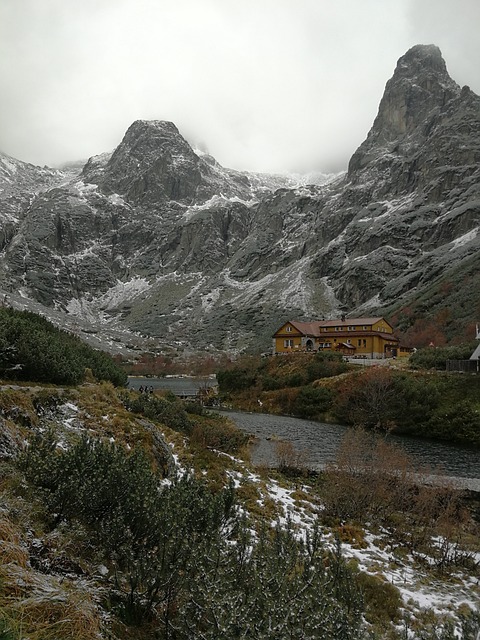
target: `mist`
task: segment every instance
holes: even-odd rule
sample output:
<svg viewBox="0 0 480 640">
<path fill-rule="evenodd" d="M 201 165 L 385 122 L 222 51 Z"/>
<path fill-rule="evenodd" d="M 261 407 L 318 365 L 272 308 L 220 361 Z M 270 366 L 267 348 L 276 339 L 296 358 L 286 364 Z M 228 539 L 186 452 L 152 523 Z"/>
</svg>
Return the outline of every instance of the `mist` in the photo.
<svg viewBox="0 0 480 640">
<path fill-rule="evenodd" d="M 398 59 L 414 44 L 435 44 L 440 47 L 452 79 L 480 94 L 480 40 L 476 33 L 480 19 L 479 0 L 341 0 L 334 3 L 321 0 L 261 0 L 178 0 L 175 4 L 162 0 L 4 0 L 0 6 L 0 119 L 0 150 L 25 162 L 54 166 L 114 149 L 135 119 L 172 120 L 192 146 L 206 149 L 224 166 L 246 170 L 272 172 L 338 171 L 346 167 L 351 155 L 366 136 L 374 120 L 383 91 Z"/>
</svg>

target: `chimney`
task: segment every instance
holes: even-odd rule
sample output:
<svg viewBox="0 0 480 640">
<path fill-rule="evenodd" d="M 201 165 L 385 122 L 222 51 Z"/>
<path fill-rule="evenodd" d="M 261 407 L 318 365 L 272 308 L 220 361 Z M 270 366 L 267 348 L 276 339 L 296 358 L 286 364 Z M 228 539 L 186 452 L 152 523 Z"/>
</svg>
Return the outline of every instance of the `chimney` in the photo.
<svg viewBox="0 0 480 640">
<path fill-rule="evenodd" d="M 346 321 L 346 315 L 344 314 L 342 314 L 341 319 L 342 323 Z"/>
</svg>

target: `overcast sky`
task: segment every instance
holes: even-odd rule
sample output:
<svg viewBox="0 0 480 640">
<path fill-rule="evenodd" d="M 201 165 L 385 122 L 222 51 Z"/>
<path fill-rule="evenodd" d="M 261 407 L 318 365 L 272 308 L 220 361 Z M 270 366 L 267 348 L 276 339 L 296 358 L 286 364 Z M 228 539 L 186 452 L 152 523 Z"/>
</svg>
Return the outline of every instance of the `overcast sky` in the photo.
<svg viewBox="0 0 480 640">
<path fill-rule="evenodd" d="M 21 160 L 41 165 L 81 159 L 115 148 L 130 124 L 137 119 L 172 120 L 190 143 L 209 151 L 222 165 L 240 169 L 271 172 L 343 169 L 373 123 L 384 88 L 399 58 L 414 44 L 438 44 L 453 79 L 480 94 L 480 0 L 174 0 L 0 0 L 0 150 Z"/>
</svg>

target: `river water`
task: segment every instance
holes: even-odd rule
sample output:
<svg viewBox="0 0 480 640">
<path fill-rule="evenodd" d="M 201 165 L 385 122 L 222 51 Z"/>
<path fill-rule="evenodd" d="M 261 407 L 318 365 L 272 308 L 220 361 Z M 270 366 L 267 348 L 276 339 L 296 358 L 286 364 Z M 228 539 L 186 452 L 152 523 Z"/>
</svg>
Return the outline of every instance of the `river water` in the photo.
<svg viewBox="0 0 480 640">
<path fill-rule="evenodd" d="M 256 438 L 255 443 L 252 448 L 252 463 L 271 465 L 276 461 L 276 441 L 282 440 L 291 442 L 296 450 L 304 454 L 306 463 L 310 468 L 319 469 L 334 459 L 338 446 L 349 427 L 317 422 L 285 416 L 231 411 L 220 412 L 231 418 L 238 427 Z M 439 475 L 456 478 L 463 486 L 480 491 L 480 451 L 477 449 L 411 437 L 389 436 L 390 441 L 400 446 L 408 453 L 419 468 L 429 468 Z M 141 386 L 152 386 L 156 389 L 169 389 L 174 393 L 188 393 L 201 387 L 215 385 L 215 378 L 193 378 L 189 377 L 151 378 L 131 377 L 129 381 L 129 387 L 137 389 Z"/>
</svg>

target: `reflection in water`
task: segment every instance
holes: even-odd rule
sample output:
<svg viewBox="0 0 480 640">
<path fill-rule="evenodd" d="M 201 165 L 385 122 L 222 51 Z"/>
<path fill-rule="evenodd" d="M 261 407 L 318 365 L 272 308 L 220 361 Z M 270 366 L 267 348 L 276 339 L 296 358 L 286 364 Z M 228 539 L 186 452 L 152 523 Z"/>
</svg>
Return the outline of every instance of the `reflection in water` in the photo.
<svg viewBox="0 0 480 640">
<path fill-rule="evenodd" d="M 288 417 L 226 411 L 227 415 L 243 430 L 256 436 L 258 440 L 252 451 L 252 461 L 256 464 L 272 464 L 275 460 L 275 440 L 286 440 L 291 442 L 297 450 L 306 454 L 307 464 L 313 468 L 321 468 L 328 462 L 334 459 L 336 451 L 343 436 L 347 431 L 347 427 L 310 421 Z M 480 491 L 480 452 L 474 449 L 411 437 L 389 436 L 389 440 L 403 447 L 419 467 L 427 466 L 446 476 L 476 479 Z M 477 483 L 468 482 L 469 486 L 477 488 Z"/>
</svg>

